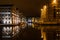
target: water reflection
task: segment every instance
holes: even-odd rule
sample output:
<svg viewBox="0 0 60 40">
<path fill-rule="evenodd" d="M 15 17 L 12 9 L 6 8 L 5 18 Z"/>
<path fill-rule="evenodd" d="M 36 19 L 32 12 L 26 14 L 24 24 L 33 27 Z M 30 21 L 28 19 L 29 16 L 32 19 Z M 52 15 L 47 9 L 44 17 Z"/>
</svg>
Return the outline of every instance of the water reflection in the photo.
<svg viewBox="0 0 60 40">
<path fill-rule="evenodd" d="M 10 37 L 8 38 L 15 36 L 15 33 L 16 35 L 19 31 L 19 26 L 16 26 L 12 27 L 3 27 L 2 30 L 2 38 L 7 38 Z"/>
</svg>

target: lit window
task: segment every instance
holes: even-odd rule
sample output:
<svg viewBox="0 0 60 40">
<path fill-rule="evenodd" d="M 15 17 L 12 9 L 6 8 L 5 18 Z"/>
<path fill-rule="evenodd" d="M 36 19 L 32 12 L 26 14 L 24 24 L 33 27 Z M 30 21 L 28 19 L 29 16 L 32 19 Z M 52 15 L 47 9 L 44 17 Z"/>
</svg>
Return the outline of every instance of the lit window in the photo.
<svg viewBox="0 0 60 40">
<path fill-rule="evenodd" d="M 34 22 L 34 19 L 36 18 L 32 18 L 32 22 Z"/>
<path fill-rule="evenodd" d="M 4 18 L 3 23 L 6 24 L 7 24 L 7 22 Z"/>
<path fill-rule="evenodd" d="M 58 11 L 57 14 L 59 14 Z"/>
<path fill-rule="evenodd" d="M 10 20 L 7 20 L 7 24 L 10 24 Z"/>
<path fill-rule="evenodd" d="M 36 20 L 35 18 L 35 22 L 38 22 L 37 18 Z"/>
<path fill-rule="evenodd" d="M 28 19 L 28 22 L 32 22 L 32 20 L 30 19 Z"/>
</svg>

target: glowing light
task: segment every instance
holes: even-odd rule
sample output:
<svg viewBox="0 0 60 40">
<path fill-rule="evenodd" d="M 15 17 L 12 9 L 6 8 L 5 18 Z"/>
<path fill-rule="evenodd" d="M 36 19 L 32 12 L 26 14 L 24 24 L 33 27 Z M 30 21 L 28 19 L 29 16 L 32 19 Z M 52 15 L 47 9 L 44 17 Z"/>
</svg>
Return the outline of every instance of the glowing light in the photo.
<svg viewBox="0 0 60 40">
<path fill-rule="evenodd" d="M 56 0 L 54 0 L 53 2 L 55 5 L 56 1 Z"/>
<path fill-rule="evenodd" d="M 12 27 L 10 27 L 10 30 L 12 30 Z"/>
<path fill-rule="evenodd" d="M 9 31 L 9 27 L 7 27 L 8 32 Z"/>
<path fill-rule="evenodd" d="M 7 20 L 4 20 L 4 25 L 6 21 Z"/>
<path fill-rule="evenodd" d="M 45 5 L 44 4 L 43 9 L 46 9 L 48 7 Z M 41 8 L 41 10 L 42 10 L 42 9 Z"/>
<path fill-rule="evenodd" d="M 32 24 L 33 29 L 34 28 L 34 24 Z"/>
<path fill-rule="evenodd" d="M 43 9 L 40 10 L 43 11 Z"/>
<path fill-rule="evenodd" d="M 57 0 L 53 0 L 53 3 L 52 1 L 53 6 L 57 5 Z"/>
<path fill-rule="evenodd" d="M 44 4 L 43 9 L 41 9 L 41 17 L 42 19 L 46 18 L 47 8 L 46 4 L 45 6 Z"/>
<path fill-rule="evenodd" d="M 34 22 L 34 16 L 32 19 L 32 22 Z"/>
<path fill-rule="evenodd" d="M 6 31 L 6 27 L 3 27 L 3 30 Z"/>
</svg>

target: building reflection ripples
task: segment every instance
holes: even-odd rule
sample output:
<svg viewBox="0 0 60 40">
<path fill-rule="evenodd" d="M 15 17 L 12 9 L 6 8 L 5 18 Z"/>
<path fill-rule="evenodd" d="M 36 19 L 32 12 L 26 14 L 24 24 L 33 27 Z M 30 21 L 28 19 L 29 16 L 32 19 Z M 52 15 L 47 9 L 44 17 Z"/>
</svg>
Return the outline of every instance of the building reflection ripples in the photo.
<svg viewBox="0 0 60 40">
<path fill-rule="evenodd" d="M 9 40 L 10 39 L 10 40 L 41 40 L 41 32 L 40 32 L 41 30 L 39 30 L 37 28 L 32 27 L 33 25 L 29 25 L 27 24 L 28 26 L 25 27 L 16 26 L 12 28 L 12 27 L 3 27 L 3 30 L 2 33 L 3 33 L 3 36 L 7 37 L 7 36 L 10 36 L 11 34 L 13 35 L 11 38 L 2 38 L 2 40 L 5 40 L 6 39 L 6 40 Z M 13 29 L 12 31 L 11 29 Z M 15 35 L 15 36 L 14 36 Z"/>
<path fill-rule="evenodd" d="M 10 38 L 3 38 L 2 40 L 60 40 L 60 27 L 59 26 L 52 26 L 51 24 L 50 26 L 45 25 L 45 26 L 41 26 L 41 25 L 35 26 L 33 27 L 30 25 L 25 27 L 25 28 L 24 27 L 21 27 L 19 26 L 19 27 L 17 26 L 14 27 L 13 32 L 12 34 L 14 34 L 15 36 L 12 37 Z M 5 27 L 3 27 L 3 30 L 5 30 L 5 31 L 1 31 L 4 32 L 3 34 L 4 34 L 4 36 L 8 36 L 8 34 L 10 35 L 11 32 L 12 30 L 9 30 L 13 28 L 11 27 L 8 28 L 8 27 L 5 28 Z M 37 24 L 34 24 L 34 25 L 37 25 Z M 8 29 L 6 30 L 6 29 Z M 7 33 L 9 33 L 7 34 Z M 20 27 L 20 28 L 19 27 Z M 58 27 L 59 27 L 59 28 Z M 19 30 L 18 29 L 19 29 Z M 15 34 L 16 34 L 16 35 Z"/>
<path fill-rule="evenodd" d="M 40 36 L 40 30 L 30 27 L 28 28 L 21 29 L 19 33 L 18 32 L 18 36 L 17 34 L 13 39 L 14 40 L 40 40 L 41 38 L 40 39 L 41 34 Z"/>
<path fill-rule="evenodd" d="M 12 27 L 3 27 L 2 30 L 2 38 L 11 38 L 15 36 L 19 31 L 19 26 L 16 26 Z"/>
</svg>

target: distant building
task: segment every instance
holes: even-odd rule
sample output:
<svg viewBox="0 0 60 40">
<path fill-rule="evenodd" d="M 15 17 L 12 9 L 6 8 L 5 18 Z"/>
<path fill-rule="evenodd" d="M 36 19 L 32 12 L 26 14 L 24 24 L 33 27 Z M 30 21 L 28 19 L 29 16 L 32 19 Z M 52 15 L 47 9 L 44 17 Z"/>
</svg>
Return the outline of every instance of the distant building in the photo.
<svg viewBox="0 0 60 40">
<path fill-rule="evenodd" d="M 4 26 L 1 26 L 2 34 L 3 39 L 5 37 L 9 37 L 13 36 L 13 34 L 17 33 L 19 29 L 18 23 L 19 25 L 20 19 L 18 14 L 19 12 L 20 11 L 16 10 L 16 7 L 12 5 L 0 5 L 0 25 L 2 25 Z M 11 25 L 16 25 L 18 26 L 9 26 Z M 6 26 L 5 27 L 5 25 L 6 25 Z"/>
<path fill-rule="evenodd" d="M 11 16 L 11 7 L 12 5 L 7 6 L 9 5 L 0 5 L 0 17 L 1 21 L 0 19 L 1 23 L 0 24 L 12 24 L 12 22 L 11 19 L 12 21 Z"/>
<path fill-rule="evenodd" d="M 60 22 L 59 20 L 60 20 L 60 0 L 57 0 L 57 4 L 55 5 L 54 4 L 51 4 L 51 2 L 47 4 L 47 12 L 46 13 L 44 12 L 43 8 L 41 9 L 41 19 L 46 22 L 57 22 L 58 21 Z M 45 13 L 45 14 L 44 14 Z"/>
</svg>

